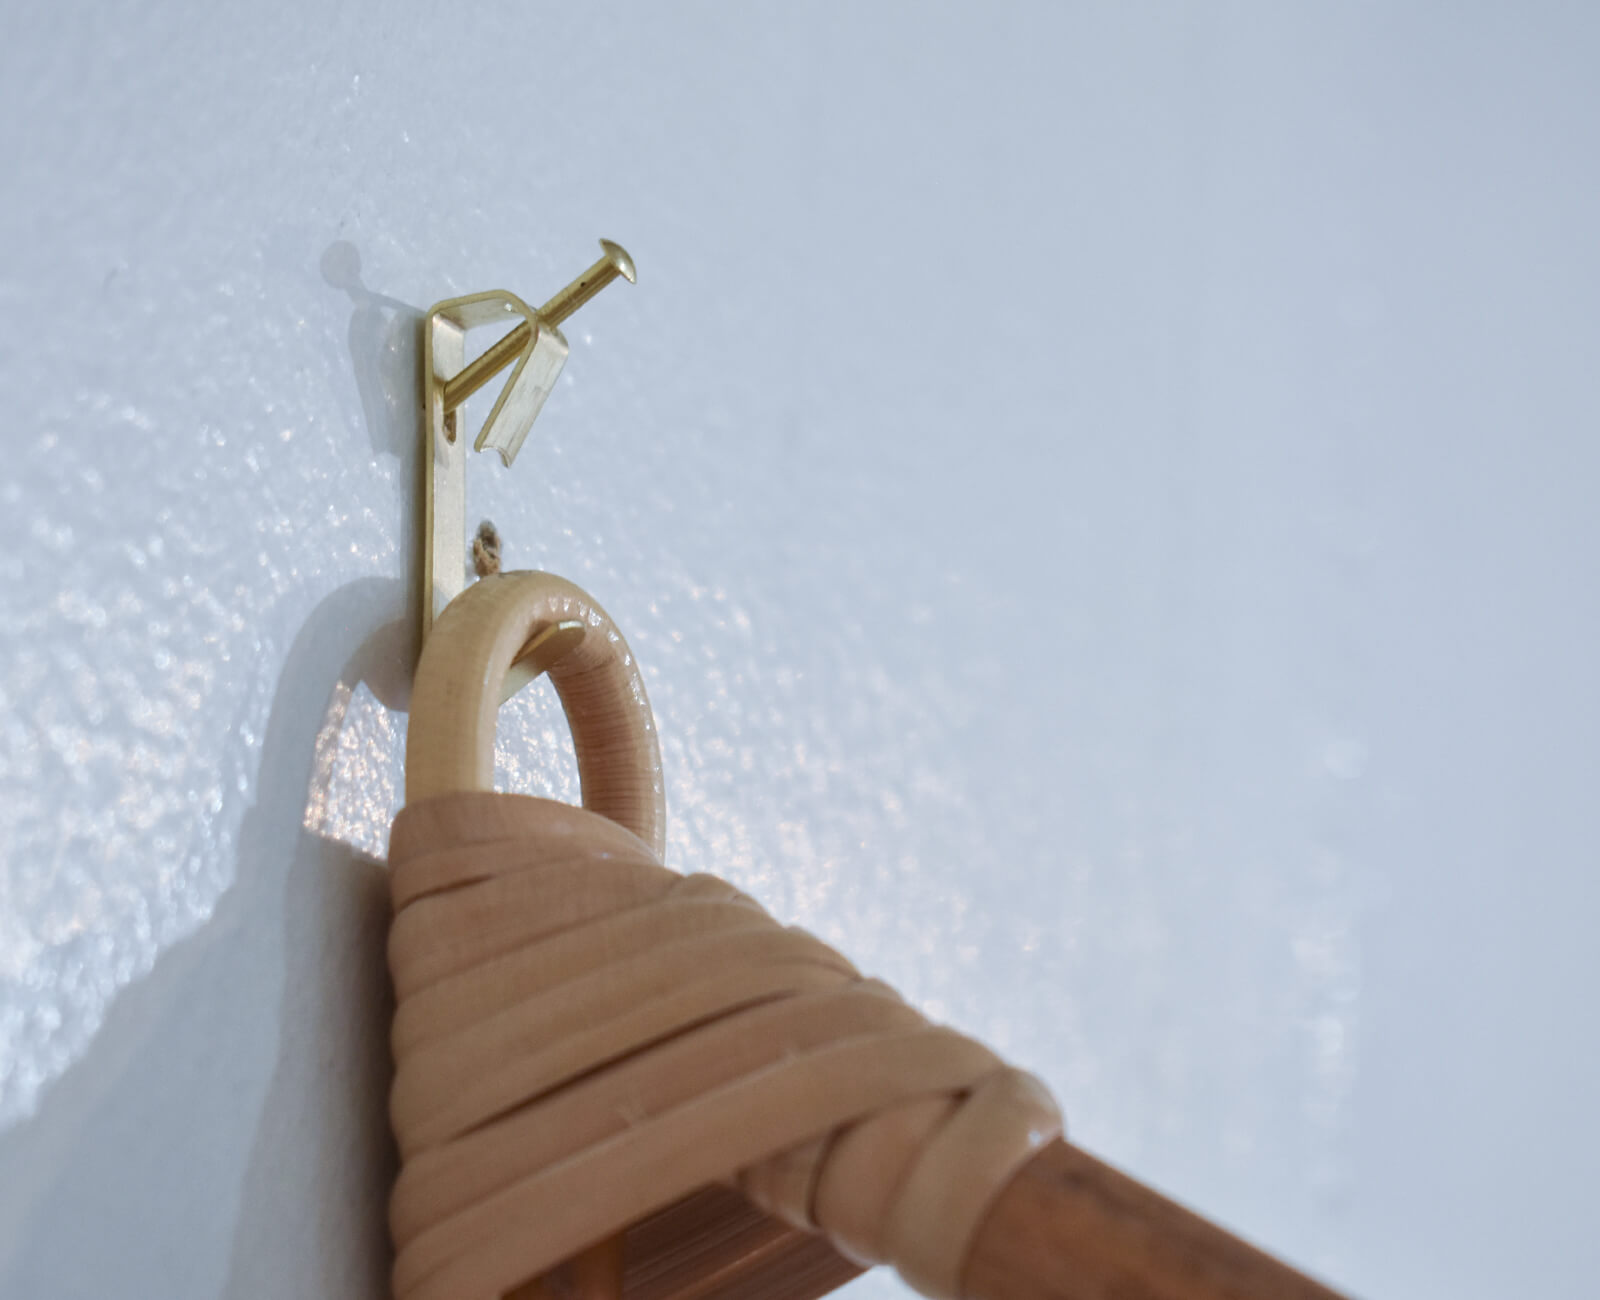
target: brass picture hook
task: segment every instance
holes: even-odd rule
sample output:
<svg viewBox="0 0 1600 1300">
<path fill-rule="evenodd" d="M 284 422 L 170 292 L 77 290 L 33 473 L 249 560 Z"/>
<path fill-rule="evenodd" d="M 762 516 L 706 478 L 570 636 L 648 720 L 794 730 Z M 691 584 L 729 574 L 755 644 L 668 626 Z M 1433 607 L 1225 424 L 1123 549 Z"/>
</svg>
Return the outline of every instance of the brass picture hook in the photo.
<svg viewBox="0 0 1600 1300">
<path fill-rule="evenodd" d="M 558 326 L 616 278 L 637 279 L 632 259 L 620 245 L 602 238 L 603 256 L 536 311 L 511 292 L 497 290 L 441 301 L 430 310 L 424 322 L 424 437 L 425 465 L 422 630 L 425 641 L 437 616 L 466 586 L 468 545 L 466 534 L 464 403 L 509 367 L 511 372 L 473 444 L 475 452 L 492 447 L 510 467 L 564 366 L 570 347 Z M 466 335 L 471 329 L 520 317 L 514 327 L 469 365 L 466 361 Z M 528 672 L 515 675 L 507 695 L 538 674 L 530 663 Z"/>
</svg>

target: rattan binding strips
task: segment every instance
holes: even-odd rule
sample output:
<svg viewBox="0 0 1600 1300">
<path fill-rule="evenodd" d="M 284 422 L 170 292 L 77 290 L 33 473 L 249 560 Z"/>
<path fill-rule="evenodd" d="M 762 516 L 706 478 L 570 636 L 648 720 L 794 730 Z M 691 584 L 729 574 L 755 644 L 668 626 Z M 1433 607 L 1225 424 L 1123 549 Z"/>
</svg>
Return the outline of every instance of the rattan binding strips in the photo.
<svg viewBox="0 0 1600 1300">
<path fill-rule="evenodd" d="M 392 1040 L 397 1067 L 391 1110 L 403 1162 L 391 1208 L 397 1297 L 410 1300 L 498 1297 L 655 1211 L 713 1182 L 731 1182 L 774 1215 L 827 1234 L 843 1253 L 863 1263 L 889 1262 L 926 1295 L 955 1296 L 967 1250 L 989 1204 L 1019 1167 L 1060 1131 L 1059 1113 L 1043 1086 L 968 1038 L 934 1024 L 811 935 L 781 925 L 733 886 L 711 875 L 680 875 L 660 865 L 663 826 L 659 753 L 639 670 L 608 616 L 580 589 L 544 574 L 487 577 L 448 607 L 426 648 L 414 695 L 407 764 L 408 804 L 395 821 L 389 854 L 395 917 L 389 955 L 398 1001 Z M 528 639 L 553 622 L 581 619 L 584 641 L 550 671 L 572 723 L 586 809 L 488 789 L 499 682 Z"/>
</svg>

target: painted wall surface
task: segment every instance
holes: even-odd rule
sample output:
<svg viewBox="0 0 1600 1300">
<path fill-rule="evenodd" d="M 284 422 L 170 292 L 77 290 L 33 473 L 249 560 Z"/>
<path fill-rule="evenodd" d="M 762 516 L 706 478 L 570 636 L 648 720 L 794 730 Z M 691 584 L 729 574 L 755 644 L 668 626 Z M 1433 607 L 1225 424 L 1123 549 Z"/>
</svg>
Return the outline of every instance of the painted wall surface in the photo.
<svg viewBox="0 0 1600 1300">
<path fill-rule="evenodd" d="M 7 395 L 0 576 L 0 1295 L 23 1297 L 377 1297 L 388 1266 L 383 848 L 400 781 L 417 566 L 416 319 L 435 299 L 500 286 L 540 301 L 616 237 L 640 269 L 571 322 L 572 361 L 514 472 L 477 464 L 472 511 L 499 523 L 510 567 L 546 567 L 588 586 L 626 629 L 647 672 L 668 764 L 672 865 L 719 871 L 1052 1083 L 1080 1142 L 1363 1296 L 1588 1296 L 1600 1259 L 1593 1227 L 1600 838 L 1600 573 L 1600 9 L 1582 4 L 489 6 L 273 4 L 9 6 L 0 57 L 0 372 Z M 500 741 L 508 788 L 575 795 L 564 725 L 547 689 L 507 708 Z M 854 1295 L 902 1293 L 874 1275 Z"/>
</svg>

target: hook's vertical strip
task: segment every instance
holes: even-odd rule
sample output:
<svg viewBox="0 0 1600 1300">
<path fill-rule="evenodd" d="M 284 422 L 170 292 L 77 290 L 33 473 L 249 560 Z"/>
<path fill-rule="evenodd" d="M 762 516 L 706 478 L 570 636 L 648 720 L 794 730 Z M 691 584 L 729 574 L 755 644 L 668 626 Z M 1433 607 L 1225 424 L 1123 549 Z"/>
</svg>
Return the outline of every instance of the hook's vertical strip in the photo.
<svg viewBox="0 0 1600 1300">
<path fill-rule="evenodd" d="M 444 378 L 459 372 L 465 364 L 465 329 L 435 310 L 424 321 L 424 493 L 422 634 L 425 641 L 435 618 L 465 586 L 466 557 L 465 446 L 460 427 L 465 412 L 460 408 L 447 409 L 444 400 Z"/>
<path fill-rule="evenodd" d="M 464 402 L 509 365 L 512 371 L 476 440 L 475 449 L 495 448 L 509 467 L 568 359 L 568 343 L 556 326 L 616 278 L 636 279 L 629 255 L 612 241 L 600 240 L 604 256 L 546 304 L 541 315 L 508 291 L 490 291 L 437 302 L 424 321 L 424 482 L 422 635 L 425 641 L 438 614 L 465 589 L 467 563 L 465 481 Z M 466 363 L 466 332 L 473 327 L 518 322 L 468 367 Z"/>
</svg>

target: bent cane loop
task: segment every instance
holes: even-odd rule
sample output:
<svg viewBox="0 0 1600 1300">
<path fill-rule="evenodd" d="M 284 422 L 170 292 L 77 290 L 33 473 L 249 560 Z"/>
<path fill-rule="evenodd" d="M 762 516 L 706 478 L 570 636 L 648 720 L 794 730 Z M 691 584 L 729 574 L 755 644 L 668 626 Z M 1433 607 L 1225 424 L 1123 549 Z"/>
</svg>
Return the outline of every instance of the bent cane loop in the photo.
<svg viewBox="0 0 1600 1300">
<path fill-rule="evenodd" d="M 522 572 L 487 577 L 450 602 L 425 645 L 414 688 L 407 742 L 406 795 L 408 808 L 439 797 L 476 792 L 493 794 L 495 722 L 507 679 L 514 670 L 527 680 L 547 671 L 570 720 L 585 807 L 632 831 L 658 859 L 664 850 L 664 801 L 659 748 L 650 707 L 636 663 L 608 615 L 585 592 L 562 579 L 544 573 Z M 571 1262 L 572 1282 L 588 1300 L 606 1300 L 621 1294 L 622 1239 L 617 1237 L 586 1250 Z M 519 1294 L 531 1300 L 545 1292 L 536 1282 Z"/>
</svg>

